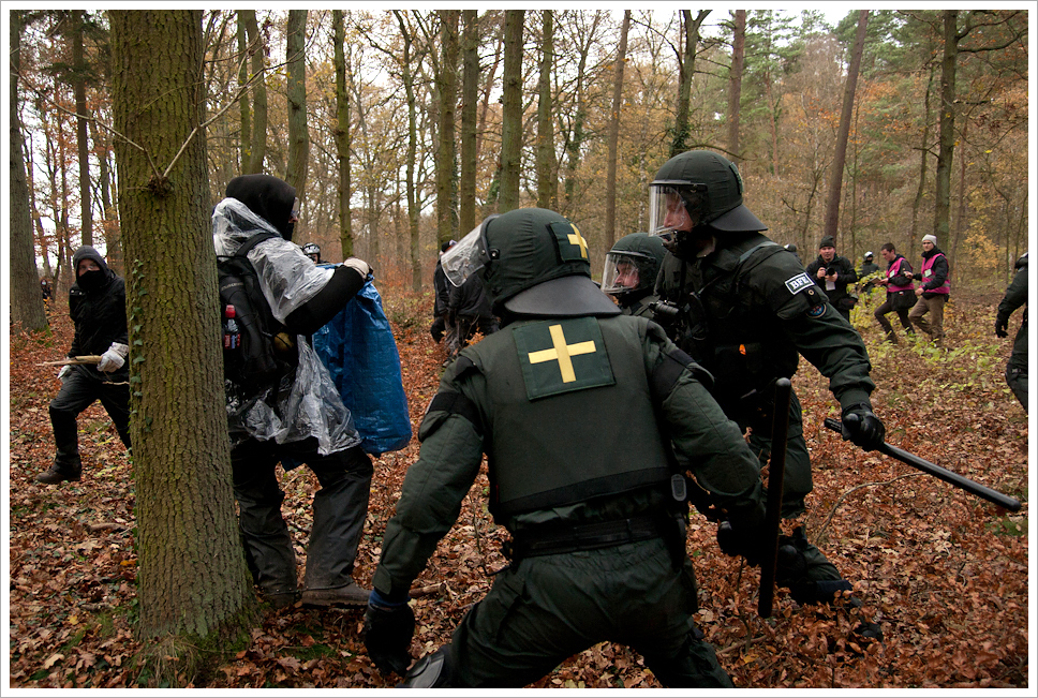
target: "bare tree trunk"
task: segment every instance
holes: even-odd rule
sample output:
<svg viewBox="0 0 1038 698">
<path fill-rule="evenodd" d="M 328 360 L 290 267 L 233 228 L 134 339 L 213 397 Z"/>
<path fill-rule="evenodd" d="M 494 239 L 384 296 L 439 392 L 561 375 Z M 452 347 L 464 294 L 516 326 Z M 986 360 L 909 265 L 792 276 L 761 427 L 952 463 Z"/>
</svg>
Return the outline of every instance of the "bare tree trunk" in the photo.
<svg viewBox="0 0 1038 698">
<path fill-rule="evenodd" d="M 730 159 L 734 162 L 739 163 L 740 144 L 741 86 L 745 60 L 745 46 L 746 10 L 736 10 L 733 37 L 733 44 L 731 64 L 729 72 L 727 147 Z"/>
<path fill-rule="evenodd" d="M 49 328 L 41 295 L 40 280 L 37 270 L 30 212 L 30 196 L 23 153 L 24 141 L 21 129 L 18 92 L 18 75 L 21 67 L 20 54 L 20 44 L 23 10 L 12 10 L 10 14 L 10 54 L 9 117 L 10 176 L 9 199 L 10 262 L 10 318 L 13 326 L 23 331 L 43 331 Z"/>
<path fill-rule="evenodd" d="M 208 223 L 209 198 L 204 131 L 192 132 L 202 121 L 205 107 L 201 71 L 203 62 L 202 11 L 133 11 L 110 11 L 115 129 L 144 152 L 118 137 L 114 143 L 121 183 L 120 209 L 127 259 L 127 297 L 130 345 L 131 422 L 137 521 L 139 637 L 164 641 L 155 654 L 177 656 L 192 651 L 187 638 L 239 636 L 248 629 L 254 596 L 238 534 L 231 480 L 223 382 L 215 255 Z"/>
<path fill-rule="evenodd" d="M 304 202 L 308 170 L 310 143 L 307 119 L 306 92 L 305 30 L 308 10 L 289 10 L 286 34 L 287 87 L 289 146 L 288 164 L 286 181 L 294 187 L 298 198 Z"/>
<path fill-rule="evenodd" d="M 83 46 L 84 10 L 71 10 L 73 80 L 73 87 L 77 118 L 76 127 L 79 174 L 81 237 L 84 245 L 93 245 L 93 222 L 89 156 L 90 152 L 87 127 L 89 116 L 86 101 L 86 66 Z"/>
<path fill-rule="evenodd" d="M 462 48 L 463 80 L 461 106 L 459 209 L 459 229 L 462 236 L 476 226 L 475 202 L 476 186 L 476 173 L 478 161 L 477 132 L 477 108 L 479 80 L 478 31 L 478 10 L 462 10 Z"/>
<path fill-rule="evenodd" d="M 251 75 L 256 76 L 253 85 L 253 109 L 252 136 L 250 140 L 250 158 L 245 167 L 245 174 L 259 174 L 264 172 L 264 162 L 266 155 L 267 110 L 268 106 L 266 87 L 263 42 L 257 23 L 256 10 L 242 10 L 246 29 L 250 53 Z"/>
<path fill-rule="evenodd" d="M 840 123 L 832 166 L 825 218 L 823 225 L 823 236 L 832 236 L 835 240 L 838 236 L 839 211 L 844 168 L 857 82 L 866 33 L 869 11 L 862 9 L 859 13 L 856 37 L 844 89 L 844 96 Z"/>
<path fill-rule="evenodd" d="M 709 14 L 711 10 L 700 10 L 694 20 L 690 10 L 681 10 L 683 30 L 683 49 L 682 60 L 680 68 L 678 98 L 670 155 L 674 156 L 687 151 L 690 134 L 689 114 L 690 110 L 691 85 L 695 69 L 695 63 L 699 34 L 699 28 Z"/>
<path fill-rule="evenodd" d="M 336 121 L 335 140 L 337 156 L 338 185 L 337 192 L 339 227 L 339 238 L 342 256 L 344 260 L 354 255 L 350 203 L 351 190 L 350 169 L 349 95 L 347 88 L 347 67 L 344 50 L 345 40 L 344 16 L 341 10 L 333 10 L 334 62 L 336 78 Z"/>
<path fill-rule="evenodd" d="M 404 85 L 408 109 L 408 141 L 406 163 L 406 187 L 408 227 L 408 236 L 410 243 L 410 256 L 412 280 L 412 291 L 420 291 L 422 287 L 419 211 L 415 181 L 415 164 L 418 140 L 417 121 L 417 108 L 413 74 L 411 70 L 413 43 L 413 35 L 400 11 L 392 11 L 397 19 L 403 42 L 403 54 L 401 62 L 402 81 Z M 461 208 L 464 212 L 464 198 Z M 463 135 L 463 153 L 465 148 Z"/>
<path fill-rule="evenodd" d="M 955 142 L 954 126 L 956 109 L 955 100 L 956 70 L 958 49 L 957 20 L 958 10 L 943 10 L 942 14 L 944 23 L 944 43 L 941 80 L 941 99 L 939 115 L 939 147 L 936 171 L 935 194 L 935 215 L 933 233 L 937 238 L 939 246 L 948 239 L 950 212 L 950 184 Z"/>
<path fill-rule="evenodd" d="M 457 184 L 456 178 L 455 119 L 457 104 L 457 73 L 459 53 L 459 32 L 460 10 L 439 10 L 438 14 L 441 22 L 441 59 L 437 82 L 440 97 L 439 143 L 437 161 L 437 237 L 442 241 L 453 238 L 457 230 L 455 220 Z"/>
<path fill-rule="evenodd" d="M 605 235 L 606 249 L 611 249 L 616 240 L 616 182 L 620 117 L 622 105 L 622 95 L 624 66 L 626 58 L 627 42 L 631 18 L 631 10 L 626 10 L 623 17 L 615 67 L 612 109 L 609 124 L 606 186 Z"/>
<path fill-rule="evenodd" d="M 919 214 L 925 191 L 927 181 L 928 161 L 930 154 L 928 146 L 928 139 L 930 124 L 930 98 L 934 74 L 932 67 L 924 98 L 924 111 L 919 148 L 920 152 L 920 164 L 917 190 L 913 201 L 911 223 L 909 234 L 909 253 L 914 255 L 914 248 L 917 235 Z"/>
<path fill-rule="evenodd" d="M 555 204 L 557 187 L 553 173 L 554 133 L 552 117 L 551 73 L 554 59 L 553 32 L 553 19 L 551 10 L 543 10 L 541 14 L 542 18 L 542 55 L 540 67 L 538 90 L 537 137 L 535 169 L 536 173 L 538 206 L 547 209 L 555 209 Z"/>
<path fill-rule="evenodd" d="M 241 91 L 239 98 L 239 116 L 240 130 L 239 134 L 240 150 L 240 160 L 239 171 L 244 171 L 246 164 L 250 161 L 252 128 L 251 122 L 252 118 L 249 97 L 249 92 L 246 88 L 249 78 L 249 61 L 247 57 L 249 53 L 249 42 L 247 36 L 246 25 L 242 11 L 236 11 L 236 34 L 240 65 L 238 75 L 238 84 Z"/>
<path fill-rule="evenodd" d="M 503 213 L 519 207 L 520 202 L 519 198 L 521 167 L 522 123 L 522 63 L 524 10 L 507 10 L 505 14 L 502 124 L 501 179 L 499 206 L 499 212 Z"/>
</svg>

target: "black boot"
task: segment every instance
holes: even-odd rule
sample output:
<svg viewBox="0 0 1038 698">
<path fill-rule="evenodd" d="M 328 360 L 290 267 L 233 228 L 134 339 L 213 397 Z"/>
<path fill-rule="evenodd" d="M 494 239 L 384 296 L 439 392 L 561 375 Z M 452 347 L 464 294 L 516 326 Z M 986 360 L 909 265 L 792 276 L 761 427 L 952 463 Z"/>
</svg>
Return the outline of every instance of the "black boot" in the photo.
<svg viewBox="0 0 1038 698">
<path fill-rule="evenodd" d="M 73 465 L 66 465 L 55 460 L 49 470 L 36 476 L 36 481 L 43 484 L 59 484 L 64 481 L 79 481 L 81 478 L 81 463 L 78 462 Z"/>
</svg>

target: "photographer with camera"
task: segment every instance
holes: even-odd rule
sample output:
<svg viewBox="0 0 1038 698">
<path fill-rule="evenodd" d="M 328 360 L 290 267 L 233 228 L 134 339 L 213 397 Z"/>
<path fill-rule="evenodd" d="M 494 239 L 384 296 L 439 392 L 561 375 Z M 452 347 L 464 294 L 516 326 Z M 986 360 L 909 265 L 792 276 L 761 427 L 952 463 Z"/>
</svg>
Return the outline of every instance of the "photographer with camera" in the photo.
<svg viewBox="0 0 1038 698">
<path fill-rule="evenodd" d="M 848 286 L 856 282 L 858 277 L 849 258 L 837 255 L 833 237 L 827 235 L 821 239 L 818 257 L 808 265 L 806 269 L 810 277 L 825 293 L 833 307 L 846 319 L 850 322 L 850 312 L 858 298 L 848 291 Z"/>
</svg>

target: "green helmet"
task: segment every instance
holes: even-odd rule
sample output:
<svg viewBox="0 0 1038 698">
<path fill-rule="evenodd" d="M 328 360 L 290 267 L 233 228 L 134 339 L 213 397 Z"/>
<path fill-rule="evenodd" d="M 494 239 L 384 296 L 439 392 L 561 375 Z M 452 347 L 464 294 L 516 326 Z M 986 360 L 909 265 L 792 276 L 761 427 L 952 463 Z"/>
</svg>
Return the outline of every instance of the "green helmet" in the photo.
<svg viewBox="0 0 1038 698">
<path fill-rule="evenodd" d="M 486 293 L 497 314 L 503 314 L 502 309 L 517 315 L 555 316 L 614 315 L 621 312 L 591 279 L 586 241 L 574 225 L 560 214 L 541 208 L 524 208 L 488 218 L 479 228 L 478 253 L 482 261 L 481 272 Z"/>
<path fill-rule="evenodd" d="M 622 238 L 616 242 L 606 256 L 601 287 L 603 292 L 621 298 L 637 295 L 644 295 L 653 289 L 660 264 L 666 253 L 662 238 L 644 233 L 633 233 Z"/>
<path fill-rule="evenodd" d="M 650 234 L 666 235 L 675 229 L 672 219 L 677 207 L 683 205 L 691 221 L 692 227 L 705 224 L 723 232 L 762 231 L 768 228 L 742 204 L 743 181 L 736 165 L 719 154 L 705 150 L 693 150 L 674 156 L 661 167 L 650 187 Z"/>
</svg>

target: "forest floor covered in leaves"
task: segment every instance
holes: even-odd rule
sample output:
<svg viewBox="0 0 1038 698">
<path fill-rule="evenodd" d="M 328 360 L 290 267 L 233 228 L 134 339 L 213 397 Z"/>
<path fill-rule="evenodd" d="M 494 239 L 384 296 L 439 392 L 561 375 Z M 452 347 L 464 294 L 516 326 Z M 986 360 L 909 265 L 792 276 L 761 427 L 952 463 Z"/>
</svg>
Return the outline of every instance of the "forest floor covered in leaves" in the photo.
<svg viewBox="0 0 1038 698">
<path fill-rule="evenodd" d="M 1002 372 L 1013 341 L 993 337 L 996 297 L 954 297 L 946 312 L 947 348 L 941 351 L 924 342 L 886 346 L 867 306 L 856 309 L 855 320 L 869 347 L 877 389 L 872 398 L 892 444 L 1025 502 L 1015 515 L 875 452 L 864 453 L 821 426 L 825 416 L 840 416 L 825 379 L 803 360 L 793 383 L 803 405 L 805 433 L 813 457 L 815 487 L 801 523 L 866 602 L 861 614 L 882 626 L 883 641 L 864 642 L 851 635 L 860 618 L 843 608 L 801 608 L 781 589 L 771 619 L 756 615 L 758 571 L 722 554 L 714 542 L 715 525 L 693 512 L 688 538 L 700 585 L 698 622 L 738 688 L 992 688 L 1033 686 L 1029 663 L 1028 429 L 1026 415 L 1006 386 Z M 137 614 L 134 494 L 131 465 L 105 412 L 97 403 L 79 417 L 84 479 L 54 487 L 35 483 L 34 476 L 49 467 L 54 451 L 47 406 L 59 388 L 55 369 L 37 364 L 65 356 L 72 335 L 66 306 L 59 302 L 51 314 L 53 336 L 12 334 L 10 362 L 9 577 L 10 687 L 132 687 L 155 685 L 134 660 L 142 645 L 133 636 Z M 214 688 L 358 688 L 392 686 L 399 678 L 381 674 L 368 659 L 361 642 L 361 610 L 318 610 L 297 606 L 275 611 L 264 608 L 248 646 L 216 659 L 205 674 L 175 685 Z M 498 550 L 506 532 L 492 523 L 486 508 L 486 477 L 482 474 L 464 502 L 461 515 L 416 584 L 413 606 L 419 623 L 411 651 L 417 657 L 444 644 L 469 606 L 481 599 L 505 561 Z M 445 351 L 430 340 L 431 298 L 383 288 L 385 304 L 397 338 L 414 431 L 437 388 Z M 639 656 L 621 645 L 602 643 L 568 659 L 534 687 L 659 687 Z M 408 448 L 377 459 L 368 520 L 358 556 L 357 582 L 368 587 L 406 470 L 418 457 L 416 439 Z M 315 478 L 303 467 L 284 477 L 284 514 L 295 539 L 302 571 Z M 1019 323 L 1019 312 L 1010 324 L 1012 338 Z"/>
</svg>

